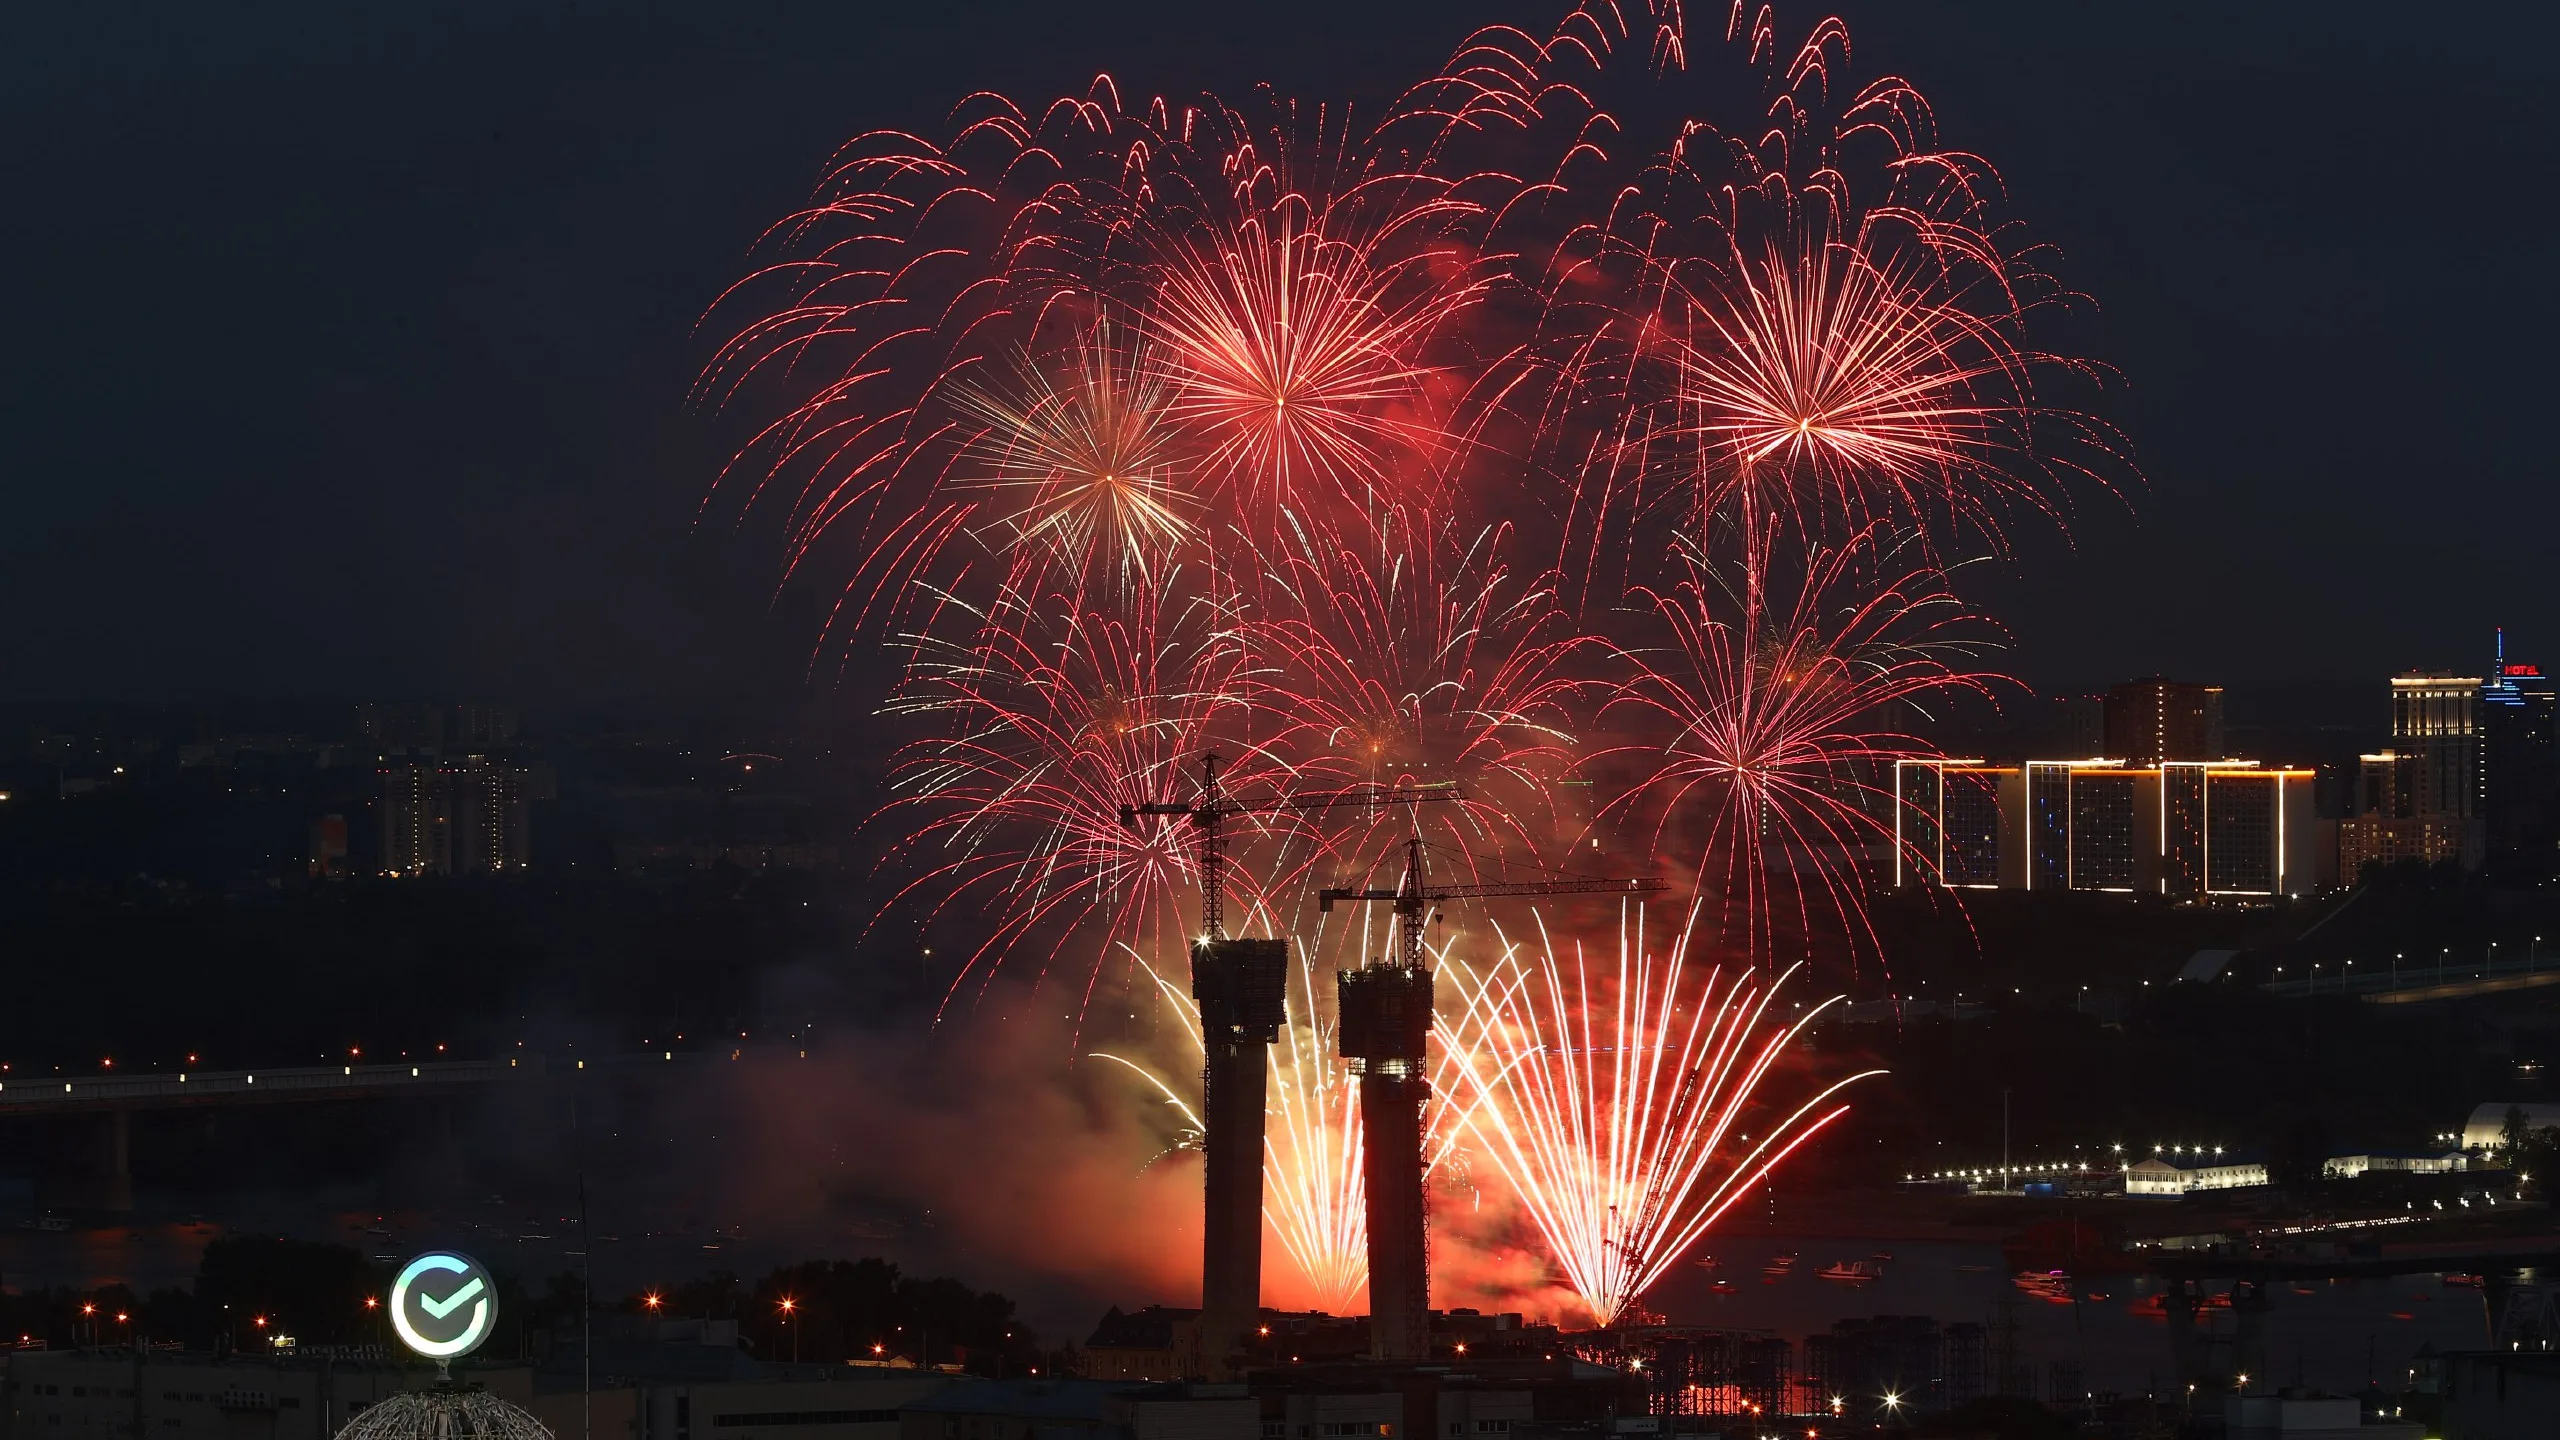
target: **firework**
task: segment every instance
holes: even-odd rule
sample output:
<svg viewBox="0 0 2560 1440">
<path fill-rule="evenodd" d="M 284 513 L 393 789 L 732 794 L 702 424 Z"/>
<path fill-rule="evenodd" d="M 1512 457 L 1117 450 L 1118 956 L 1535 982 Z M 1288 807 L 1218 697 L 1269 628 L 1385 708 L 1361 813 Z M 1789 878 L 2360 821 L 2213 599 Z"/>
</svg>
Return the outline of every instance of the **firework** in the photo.
<svg viewBox="0 0 2560 1440">
<path fill-rule="evenodd" d="M 1481 971 L 1449 966 L 1460 1013 L 1443 1023 L 1440 1078 L 1459 1129 L 1522 1204 L 1584 1307 L 1601 1326 L 1612 1325 L 1752 1187 L 1847 1111 L 1840 1092 L 1872 1071 L 1813 1086 L 1801 1099 L 1763 1094 L 1789 1076 L 1779 1068 L 1793 1042 L 1830 1001 L 1781 1019 L 1773 1008 L 1793 969 L 1766 981 L 1758 970 L 1691 972 L 1689 925 L 1660 954 L 1649 947 L 1641 908 L 1623 916 L 1614 959 L 1592 960 L 1577 941 L 1566 958 L 1540 928 L 1538 954 L 1524 958 L 1514 946 Z"/>
<path fill-rule="evenodd" d="M 1428 412 L 1426 346 L 1467 306 L 1477 289 L 1442 278 L 1450 257 L 1426 246 L 1402 256 L 1389 252 L 1395 234 L 1355 239 L 1328 232 L 1328 217 L 1302 195 L 1283 194 L 1232 226 L 1170 241 L 1145 312 L 1148 333 L 1166 352 L 1175 378 L 1173 412 L 1205 437 L 1204 466 L 1259 501 L 1248 510 L 1258 524 L 1280 510 L 1348 501 L 1364 508 L 1429 457 L 1441 434 Z"/>
<path fill-rule="evenodd" d="M 1006 543 L 1040 548 L 1072 582 L 1103 568 L 1122 586 L 1153 583 L 1192 540 L 1200 506 L 1179 477 L 1175 438 L 1166 416 L 1171 387 L 1147 347 L 1121 345 L 1108 322 L 1097 322 L 1061 354 L 1038 359 L 1025 353 L 1002 383 L 968 379 L 953 386 L 954 409 L 983 426 L 960 461 L 970 482 L 998 491 L 1005 507 L 993 522 Z"/>
<path fill-rule="evenodd" d="M 1578 603 L 1613 604 L 1624 584 L 1650 583 L 1666 526 L 1696 527 L 1738 490 L 1753 493 L 1814 544 L 1877 519 L 1932 527 L 1950 549 L 2004 538 L 2008 512 L 2021 506 L 2058 519 L 2084 484 L 2111 491 L 2131 474 L 2117 436 L 2075 403 L 2108 377 L 2103 369 L 2034 343 L 2030 333 L 2081 302 L 2048 274 L 2049 254 L 2020 240 L 1988 163 L 1940 144 L 1927 101 L 1902 79 L 1853 80 L 1846 27 L 1826 19 L 1789 50 L 1768 11 L 1733 7 L 1722 37 L 1690 34 L 1676 5 L 1641 3 L 1575 12 L 1548 43 L 1490 31 L 1463 51 L 1451 79 L 1529 155 L 1551 157 L 1551 180 L 1496 227 L 1520 279 L 1547 303 L 1535 344 L 1553 381 L 1537 393 L 1528 447 L 1558 479 L 1561 565 Z"/>
<path fill-rule="evenodd" d="M 1772 952 L 1779 906 L 1791 903 L 1809 948 L 1815 931 L 1809 905 L 1820 896 L 1851 941 L 1875 941 L 1863 904 L 1867 876 L 1858 851 L 1893 839 L 1891 764 L 1931 750 L 1913 734 L 1929 705 L 1992 692 L 1999 679 L 1972 664 L 1995 637 L 1946 587 L 1941 571 L 1904 561 L 1910 544 L 1873 525 L 1838 546 L 1818 548 L 1784 571 L 1777 568 L 1773 520 L 1721 564 L 1694 548 L 1686 552 L 1689 575 L 1674 587 L 1645 593 L 1663 635 L 1660 644 L 1625 653 L 1635 672 L 1609 701 L 1638 731 L 1668 731 L 1668 741 L 1636 747 L 1637 777 L 1603 812 L 1650 825 L 1649 851 L 1693 850 L 1701 895 L 1722 897 L 1726 941 L 1756 958 Z M 1593 756 L 1606 769 L 1619 753 L 1613 747 Z M 1674 823 L 1696 828 L 1684 840 Z"/>
<path fill-rule="evenodd" d="M 1534 853 L 1542 815 L 1552 819 L 1551 786 L 1569 766 L 1579 712 L 1593 688 L 1572 666 L 1594 643 L 1570 624 L 1545 581 L 1521 581 L 1507 568 L 1508 526 L 1459 537 L 1418 509 L 1398 506 L 1368 524 L 1346 524 L 1327 534 L 1297 529 L 1263 561 L 1262 609 L 1254 640 L 1293 695 L 1293 709 L 1306 720 L 1307 768 L 1351 782 L 1393 784 L 1464 777 L 1464 802 L 1428 816 L 1455 841 L 1511 853 Z M 1402 831 L 1375 837 L 1400 842 Z"/>
<path fill-rule="evenodd" d="M 1165 614 L 1143 593 L 1125 614 L 1081 608 L 1071 596 L 1008 596 L 955 642 L 917 634 L 912 670 L 890 709 L 937 725 L 937 731 L 903 748 L 891 773 L 899 797 L 878 819 L 900 828 L 893 856 L 919 866 L 900 896 L 921 898 L 928 920 L 965 900 L 984 897 L 987 936 L 956 970 L 953 992 L 975 977 L 981 986 L 1010 951 L 1024 946 L 1039 980 L 1061 956 L 1088 956 L 1078 986 L 1088 1000 L 1113 940 L 1178 943 L 1192 933 L 1198 890 L 1196 857 L 1180 830 L 1122 825 L 1120 807 L 1175 792 L 1223 732 L 1248 730 L 1236 651 L 1222 641 L 1228 621 L 1212 606 L 1191 603 Z M 1227 746 L 1229 774 L 1252 784 L 1286 775 L 1272 748 L 1236 743 Z"/>
<path fill-rule="evenodd" d="M 1735 500 L 1743 510 L 1787 513 L 1801 528 L 1819 532 L 1824 512 L 1857 526 L 1881 518 L 1908 521 L 1940 513 L 1984 515 L 1987 505 L 1973 487 L 2035 499 L 2033 491 L 2014 482 L 2002 463 L 2017 451 L 2028 414 L 2027 361 L 1997 322 L 1968 310 L 1932 283 L 1946 268 L 1916 260 L 1891 269 L 1860 244 L 1819 241 L 1733 258 L 1706 293 L 1685 296 L 1689 333 L 1666 342 L 1679 415 L 1670 438 L 1694 448 L 1699 506 L 1710 513 Z"/>
<path fill-rule="evenodd" d="M 1925 707 L 1990 687 L 1974 658 L 1989 635 L 1951 593 L 1960 557 L 2003 546 L 2012 512 L 2060 517 L 2083 482 L 2125 475 L 2111 433 L 2071 403 L 2102 371 L 2042 348 L 2042 317 L 2076 302 L 2012 227 L 1992 168 L 1939 142 L 1926 101 L 1898 78 L 1856 82 L 1839 21 L 1782 44 L 1770 11 L 1733 5 L 1720 34 L 1689 29 L 1675 0 L 1576 9 L 1547 37 L 1490 29 L 1372 118 L 1267 93 L 1126 102 L 1108 79 L 1043 106 L 973 95 L 941 139 L 872 134 L 845 147 L 810 205 L 775 227 L 709 321 L 726 337 L 697 392 L 748 425 L 714 496 L 738 513 L 779 519 L 786 581 L 835 587 L 822 647 L 887 640 L 886 709 L 903 728 L 888 809 L 901 904 L 982 926 L 950 981 L 954 998 L 1005 973 L 1093 992 L 1116 957 L 1174 954 L 1201 895 L 1196 826 L 1121 824 L 1123 806 L 1181 804 L 1202 754 L 1221 754 L 1229 793 L 1274 798 L 1229 836 L 1238 931 L 1290 934 L 1316 870 L 1369 870 L 1420 831 L 1471 867 L 1550 868 L 1570 782 L 1608 783 L 1597 817 L 1695 873 L 1701 907 L 1664 957 L 1623 926 L 1615 968 L 1549 947 L 1464 974 L 1429 1154 L 1509 1180 L 1594 1316 L 1616 1318 L 1744 1186 L 1837 1116 L 1830 1089 L 1752 1146 L 1733 1129 L 1774 1085 L 1787 1038 L 1757 971 L 1691 974 L 1690 930 L 1755 963 L 1800 931 L 1807 959 L 1875 950 L 1861 851 L 1891 842 L 1890 761 L 1922 753 Z M 1310 998 L 1286 1025 L 1265 1171 L 1282 1247 L 1329 1305 L 1362 1289 L 1357 1112 Z M 1282 796 L 1446 780 L 1467 797 L 1450 807 L 1283 806 Z"/>
<path fill-rule="evenodd" d="M 972 497 L 951 492 L 947 472 L 977 430 L 954 387 L 1008 349 L 1036 349 L 1040 309 L 1002 278 L 1047 211 L 1041 198 L 1061 168 L 1109 174 L 1136 126 L 1115 126 L 1116 93 L 1099 84 L 1084 110 L 1032 119 L 1002 96 L 974 95 L 955 114 L 952 136 L 940 144 L 897 132 L 869 132 L 843 146 L 811 204 L 767 230 L 751 272 L 714 303 L 704 324 L 727 327 L 727 337 L 695 384 L 697 405 L 769 414 L 747 436 L 704 503 L 726 498 L 739 513 L 781 505 L 786 579 L 803 573 L 823 554 L 841 595 L 828 629 L 846 640 L 906 621 L 923 582 L 946 591 L 954 584 L 942 562 L 977 511 Z"/>
</svg>

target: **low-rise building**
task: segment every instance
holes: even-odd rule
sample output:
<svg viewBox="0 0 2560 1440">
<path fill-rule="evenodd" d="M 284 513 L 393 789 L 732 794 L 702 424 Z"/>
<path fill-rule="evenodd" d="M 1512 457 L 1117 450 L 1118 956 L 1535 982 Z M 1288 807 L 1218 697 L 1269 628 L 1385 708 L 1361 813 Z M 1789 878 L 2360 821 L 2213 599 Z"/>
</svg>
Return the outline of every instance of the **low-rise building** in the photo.
<svg viewBox="0 0 2560 1440">
<path fill-rule="evenodd" d="M 2354 1178 L 2369 1173 L 2441 1174 L 2462 1171 L 2468 1168 L 2469 1158 L 2465 1152 L 2458 1150 L 2395 1151 L 2374 1150 L 2331 1157 L 2324 1162 L 2323 1173 L 2328 1178 Z"/>
<path fill-rule="evenodd" d="M 2129 1196 L 2181 1196 L 2198 1192 L 2268 1185 L 2270 1177 L 2264 1162 L 2233 1157 L 2203 1156 L 2182 1160 L 2155 1155 L 2124 1167 L 2124 1193 Z"/>
<path fill-rule="evenodd" d="M 128 1347 L 9 1351 L 5 1361 L 8 1435 L 58 1440 L 330 1440 L 346 1423 L 380 1400 L 437 1383 L 435 1366 L 368 1346 L 322 1350 L 226 1355 Z M 520 1406 L 532 1396 L 531 1369 L 522 1365 L 469 1370 L 468 1378 Z"/>
<path fill-rule="evenodd" d="M 1089 1378 L 1125 1382 L 1168 1381 L 1202 1373 L 1198 1309 L 1150 1305 L 1132 1313 L 1111 1307 L 1084 1344 L 1084 1367 Z"/>
<path fill-rule="evenodd" d="M 2223 1433 L 2230 1440 L 2420 1440 L 2428 1433 L 2420 1422 L 2366 1421 L 2359 1400 L 2296 1388 L 2274 1393 L 2226 1395 Z"/>
<path fill-rule="evenodd" d="M 2475 1151 L 2492 1149 L 2505 1143 L 2505 1132 L 2512 1115 L 2521 1115 L 2523 1124 L 2530 1129 L 2560 1128 L 2560 1104 L 2544 1103 L 2487 1102 L 2477 1106 L 2467 1120 L 2461 1135 L 2461 1144 L 2465 1150 Z"/>
</svg>

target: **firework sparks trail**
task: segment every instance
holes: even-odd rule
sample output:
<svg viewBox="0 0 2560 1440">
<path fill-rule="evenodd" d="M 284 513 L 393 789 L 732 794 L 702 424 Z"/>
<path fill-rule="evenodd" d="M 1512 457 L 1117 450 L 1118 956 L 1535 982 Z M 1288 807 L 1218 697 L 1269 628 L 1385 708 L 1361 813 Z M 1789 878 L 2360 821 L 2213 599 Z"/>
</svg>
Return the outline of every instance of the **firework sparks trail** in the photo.
<svg viewBox="0 0 2560 1440">
<path fill-rule="evenodd" d="M 1468 235 L 1490 212 L 1457 181 L 1401 167 L 1412 147 L 1385 139 L 1413 121 L 1365 132 L 1325 129 L 1301 142 L 1295 107 L 1276 99 L 1250 114 L 1215 100 L 1129 109 L 1108 79 L 1034 117 L 1001 96 L 971 96 L 945 143 L 883 131 L 848 144 L 811 206 L 767 232 L 755 270 L 714 303 L 705 323 L 734 325 L 695 387 L 698 405 L 754 408 L 782 396 L 781 412 L 750 433 L 714 489 L 742 513 L 784 496 L 786 580 L 824 549 L 840 558 L 843 589 L 827 633 L 850 642 L 878 623 L 904 624 L 919 587 L 956 588 L 964 533 L 1025 526 L 1077 543 L 1106 516 L 1143 548 L 1152 572 L 1195 553 L 1204 518 L 1272 533 L 1279 505 L 1301 498 L 1334 507 L 1424 484 L 1447 449 L 1449 397 L 1474 379 L 1433 356 L 1486 288 Z M 989 459 L 1003 481 L 1029 483 L 1033 502 L 993 518 L 981 514 Z M 1019 376 L 1019 357 L 1082 348 L 1081 374 Z M 1115 316 L 1144 353 L 1095 355 Z M 1145 471 L 1093 463 L 1134 447 Z"/>
<path fill-rule="evenodd" d="M 1489 527 L 1468 538 L 1450 534 L 1420 510 L 1398 506 L 1371 525 L 1294 529 L 1282 549 L 1261 559 L 1267 603 L 1256 639 L 1307 721 L 1308 770 L 1350 782 L 1386 785 L 1465 777 L 1462 803 L 1431 812 L 1455 839 L 1503 853 L 1534 853 L 1554 809 L 1550 787 L 1570 766 L 1578 705 L 1596 687 L 1573 672 L 1572 662 L 1597 645 L 1569 623 L 1545 581 L 1522 582 L 1507 569 L 1508 527 Z"/>
<path fill-rule="evenodd" d="M 898 797 L 878 819 L 903 828 L 892 856 L 921 863 L 904 892 L 925 898 L 931 916 L 966 901 L 982 902 L 987 936 L 956 970 L 953 995 L 974 976 L 982 987 L 1016 944 L 1048 947 L 1036 956 L 1039 980 L 1061 956 L 1091 955 L 1078 986 L 1089 1003 L 1111 940 L 1177 941 L 1191 934 L 1198 892 L 1196 855 L 1174 827 L 1126 827 L 1119 807 L 1177 791 L 1197 757 L 1239 704 L 1236 650 L 1221 641 L 1228 619 L 1208 604 L 1187 604 L 1166 616 L 1143 597 L 1128 615 L 1082 609 L 1071 596 L 1008 597 L 959 643 L 919 634 L 912 669 L 890 710 L 942 723 L 942 729 L 903 748 L 891 772 Z M 1288 773 L 1271 748 L 1229 747 L 1228 775 L 1263 785 Z"/>
<path fill-rule="evenodd" d="M 1940 512 L 1981 517 L 1990 511 L 1982 490 L 2036 499 L 1998 461 L 2017 452 L 2032 405 L 2027 361 L 2000 325 L 1937 293 L 1924 277 L 1943 268 L 1909 261 L 1896 273 L 1856 244 L 1820 243 L 1801 254 L 1773 245 L 1754 261 L 1735 256 L 1710 297 L 1691 296 L 1692 333 L 1667 343 L 1679 414 L 1670 438 L 1695 443 L 1701 512 L 1714 512 L 1742 492 L 1768 492 L 1765 509 L 1792 515 L 1800 529 L 1820 530 L 1815 512 L 1834 513 L 1853 526 L 1885 518 L 1909 523 Z"/>
<path fill-rule="evenodd" d="M 1731 8 L 1722 38 L 1690 35 L 1675 4 L 1639 3 L 1577 10 L 1545 43 L 1502 29 L 1481 33 L 1462 51 L 1441 88 L 1464 86 L 1482 130 L 1516 129 L 1554 168 L 1494 229 L 1548 305 L 1536 345 L 1554 382 L 1538 393 L 1533 445 L 1561 494 L 1561 569 L 1590 601 L 1606 606 L 1667 549 L 1644 538 L 1664 521 L 1693 527 L 1740 485 L 1773 491 L 1809 540 L 1876 519 L 1944 527 L 1949 544 L 2004 543 L 2004 511 L 2020 505 L 2059 521 L 2075 488 L 2113 491 L 2133 474 L 2116 433 L 2072 402 L 2110 377 L 2104 368 L 2031 343 L 2029 329 L 2083 304 L 2049 275 L 2050 254 L 2018 240 L 1997 173 L 1981 158 L 1941 145 L 1927 100 L 1899 77 L 1854 81 L 1846 26 L 1826 19 L 1789 51 L 1767 9 Z"/>
<path fill-rule="evenodd" d="M 1848 1111 L 1840 1093 L 1874 1070 L 1833 1080 L 1794 1100 L 1766 1097 L 1793 1042 L 1830 1000 L 1783 1021 L 1772 1008 L 1794 968 L 1766 980 L 1758 970 L 1691 972 L 1695 915 L 1664 952 L 1650 947 L 1640 906 L 1622 919 L 1614 959 L 1592 959 L 1576 941 L 1565 959 L 1541 926 L 1537 955 L 1525 959 L 1516 946 L 1481 971 L 1449 967 L 1461 1010 L 1442 1025 L 1442 1077 L 1458 1127 L 1522 1202 L 1581 1302 L 1600 1326 L 1612 1325 L 1754 1185 Z"/>
<path fill-rule="evenodd" d="M 1864 903 L 1868 875 L 1857 857 L 1861 847 L 1892 841 L 1894 796 L 1885 782 L 1895 760 L 1934 752 L 1907 729 L 1928 707 L 1963 694 L 1990 696 L 2002 678 L 1971 665 L 1995 637 L 1945 586 L 1941 571 L 1900 562 L 1910 543 L 1878 524 L 1805 557 L 1789 593 L 1774 593 L 1770 521 L 1725 564 L 1688 550 L 1689 575 L 1675 587 L 1645 593 L 1667 638 L 1658 648 L 1626 655 L 1635 671 L 1611 701 L 1671 733 L 1661 751 L 1645 751 L 1646 772 L 1610 806 L 1621 817 L 1653 816 L 1651 853 L 1695 848 L 1699 894 L 1722 896 L 1724 938 L 1751 958 L 1768 957 L 1777 944 L 1777 908 L 1792 899 L 1797 925 L 1812 949 L 1814 897 L 1821 896 L 1853 946 L 1877 943 Z M 1676 820 L 1705 830 L 1685 847 L 1670 830 Z"/>
<path fill-rule="evenodd" d="M 781 399 L 777 414 L 753 428 L 704 503 L 726 496 L 741 514 L 781 497 L 785 581 L 799 575 L 830 541 L 841 541 L 841 592 L 825 636 L 850 641 L 881 625 L 903 625 L 920 580 L 952 588 L 942 562 L 977 510 L 970 497 L 951 493 L 947 472 L 975 427 L 952 413 L 952 387 L 1008 348 L 1033 348 L 1041 310 L 1003 282 L 1012 257 L 1049 211 L 1045 195 L 1065 173 L 1111 173 L 1144 125 L 1119 113 L 1116 90 L 1100 81 L 1082 102 L 1054 106 L 1036 121 L 1003 96 L 973 95 L 956 111 L 945 143 L 887 130 L 857 136 L 838 151 L 813 202 L 766 231 L 753 270 L 714 302 L 703 323 L 733 327 L 695 385 L 695 403 L 718 410 Z"/>
</svg>

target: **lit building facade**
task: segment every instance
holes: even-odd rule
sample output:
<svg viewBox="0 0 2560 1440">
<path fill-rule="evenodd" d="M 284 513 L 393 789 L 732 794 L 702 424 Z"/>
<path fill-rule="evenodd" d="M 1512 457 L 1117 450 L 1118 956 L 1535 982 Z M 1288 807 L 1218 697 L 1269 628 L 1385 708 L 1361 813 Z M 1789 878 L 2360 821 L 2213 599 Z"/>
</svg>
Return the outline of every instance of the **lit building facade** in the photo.
<svg viewBox="0 0 2560 1440">
<path fill-rule="evenodd" d="M 2176 1197 L 2203 1191 L 2258 1187 L 2271 1182 L 2264 1162 L 2222 1158 L 2218 1153 L 2209 1159 L 2198 1150 L 2191 1159 L 2179 1160 L 2156 1155 L 2126 1166 L 2123 1171 L 2124 1191 L 2128 1196 Z"/>
<path fill-rule="evenodd" d="M 529 861 L 529 771 L 500 759 L 476 754 L 452 765 L 418 761 L 387 766 L 379 771 L 382 784 L 382 869 L 385 874 L 411 877 L 476 872 L 515 872 L 526 868 Z"/>
<path fill-rule="evenodd" d="M 510 872 L 527 868 L 530 858 L 527 771 L 501 759 L 474 754 L 450 769 L 454 790 L 453 863 L 461 872 Z"/>
<path fill-rule="evenodd" d="M 2397 763 L 2396 798 L 2402 815 L 2470 820 L 2478 817 L 2481 808 L 2480 723 L 2482 676 L 2404 675 L 2391 679 L 2393 754 Z"/>
<path fill-rule="evenodd" d="M 2452 861 L 2467 869 L 2480 865 L 2487 839 L 2483 713 L 2489 706 L 2489 682 L 2478 676 L 2408 674 L 2390 681 L 2392 744 L 2389 750 L 2360 756 L 2355 815 L 2338 824 L 2338 868 L 2343 879 L 2357 877 L 2368 864 L 2391 865 L 2410 860 L 2429 866 Z"/>
<path fill-rule="evenodd" d="M 1978 760 L 1901 761 L 1896 765 L 1896 883 L 2158 894 L 2185 900 L 2308 895 L 2316 882 L 2312 772 L 2236 760 L 2169 761 L 2146 765 L 2104 757 L 1991 765 Z"/>
<path fill-rule="evenodd" d="M 385 874 L 413 877 L 451 872 L 453 857 L 453 787 L 451 774 L 434 763 L 405 763 L 386 767 L 379 772 L 382 785 L 382 869 Z"/>
</svg>

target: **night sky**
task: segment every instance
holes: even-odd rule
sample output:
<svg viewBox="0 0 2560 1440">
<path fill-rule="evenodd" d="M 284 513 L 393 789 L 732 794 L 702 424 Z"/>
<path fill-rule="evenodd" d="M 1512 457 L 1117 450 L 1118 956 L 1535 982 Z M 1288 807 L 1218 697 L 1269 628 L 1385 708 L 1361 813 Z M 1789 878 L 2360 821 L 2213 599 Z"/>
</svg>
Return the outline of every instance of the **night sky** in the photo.
<svg viewBox="0 0 2560 1440">
<path fill-rule="evenodd" d="M 0 272 L 8 276 L 0 378 L 0 695 L 75 700 L 213 692 L 504 696 L 554 708 L 639 699 L 762 705 L 805 694 L 814 624 L 802 600 L 773 605 L 768 537 L 694 522 L 720 437 L 682 398 L 709 341 L 690 329 L 765 224 L 799 201 L 836 141 L 874 126 L 936 131 L 949 103 L 974 88 L 1047 96 L 1106 68 L 1139 91 L 1274 83 L 1309 96 L 1377 97 L 1424 73 L 1478 22 L 1551 26 L 1553 4 L 1310 0 L 1287 8 L 1164 3 L 619 5 L 506 1 L 425 6 L 98 4 L 18 7 L 0 49 Z M 1859 72 L 1903 72 L 1934 100 L 1946 141 L 1994 160 L 2035 234 L 2061 247 L 2063 278 L 2101 301 L 2100 354 L 2126 377 L 2116 410 L 2150 482 L 2124 505 L 2086 495 L 2070 543 L 2023 523 L 2015 562 L 1979 590 L 2018 641 L 2006 668 L 2051 685 L 2163 670 L 2233 685 L 2364 679 L 2404 665 L 2477 663 L 2500 621 L 2520 652 L 2560 664 L 2560 619 L 2541 552 L 2560 517 L 2548 440 L 2560 123 L 2552 109 L 2554 12 L 2367 5 L 2016 4 L 1850 4 Z M 1790 41 L 1819 11 L 1784 9 Z"/>
</svg>

